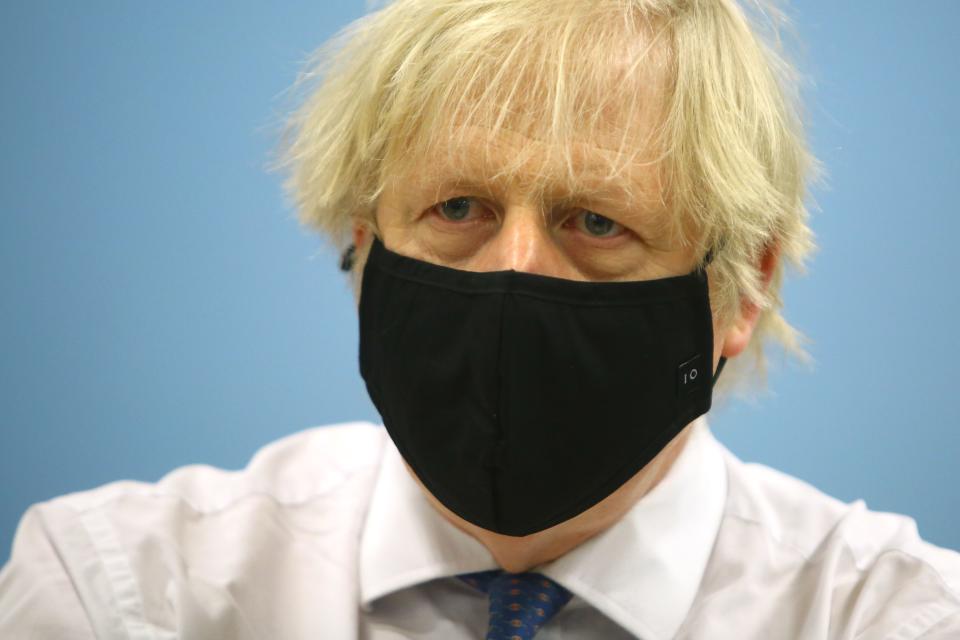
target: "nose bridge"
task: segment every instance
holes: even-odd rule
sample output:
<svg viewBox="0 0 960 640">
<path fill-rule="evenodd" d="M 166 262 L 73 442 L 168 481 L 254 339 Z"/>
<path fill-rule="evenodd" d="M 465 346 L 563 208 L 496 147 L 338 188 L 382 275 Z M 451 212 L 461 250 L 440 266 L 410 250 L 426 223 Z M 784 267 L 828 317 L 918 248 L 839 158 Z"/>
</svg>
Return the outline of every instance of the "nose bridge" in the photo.
<svg viewBox="0 0 960 640">
<path fill-rule="evenodd" d="M 532 204 L 520 204 L 509 207 L 505 213 L 504 221 L 495 241 L 497 258 L 500 263 L 499 269 L 505 269 L 548 275 L 555 269 L 555 253 L 551 234 L 540 210 Z"/>
</svg>

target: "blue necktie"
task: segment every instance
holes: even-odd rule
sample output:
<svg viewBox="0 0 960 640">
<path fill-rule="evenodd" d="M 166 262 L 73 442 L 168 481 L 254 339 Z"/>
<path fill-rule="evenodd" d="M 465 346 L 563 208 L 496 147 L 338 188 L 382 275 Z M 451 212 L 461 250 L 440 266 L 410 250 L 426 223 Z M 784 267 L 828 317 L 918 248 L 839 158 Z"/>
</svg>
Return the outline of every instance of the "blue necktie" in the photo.
<svg viewBox="0 0 960 640">
<path fill-rule="evenodd" d="M 571 599 L 572 593 L 542 574 L 534 573 L 511 574 L 497 569 L 456 576 L 471 586 L 489 594 L 489 622 L 486 640 L 530 640 L 541 627 Z"/>
</svg>

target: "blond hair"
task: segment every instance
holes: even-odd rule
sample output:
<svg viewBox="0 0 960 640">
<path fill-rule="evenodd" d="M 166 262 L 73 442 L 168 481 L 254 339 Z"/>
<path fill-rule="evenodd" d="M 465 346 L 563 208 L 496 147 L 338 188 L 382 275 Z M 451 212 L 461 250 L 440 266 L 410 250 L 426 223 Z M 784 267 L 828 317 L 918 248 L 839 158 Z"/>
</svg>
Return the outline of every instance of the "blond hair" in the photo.
<svg viewBox="0 0 960 640">
<path fill-rule="evenodd" d="M 480 126 L 491 138 L 508 130 L 551 143 L 538 176 L 544 184 L 562 172 L 570 184 L 577 182 L 574 142 L 613 137 L 615 150 L 606 173 L 614 180 L 639 163 L 657 167 L 657 194 L 635 193 L 636 198 L 653 197 L 669 209 L 673 235 L 678 241 L 717 251 L 711 270 L 713 303 L 720 319 L 735 318 L 743 298 L 761 307 L 760 317 L 745 366 L 764 371 L 763 343 L 774 342 L 799 355 L 798 335 L 781 316 L 780 288 L 785 264 L 800 267 L 813 246 L 805 206 L 806 184 L 820 167 L 807 146 L 799 113 L 798 76 L 783 55 L 779 37 L 786 19 L 774 6 L 754 0 L 751 15 L 733 0 L 396 0 L 347 26 L 312 56 L 293 88 L 307 93 L 286 122 L 276 167 L 291 171 L 286 186 L 304 223 L 320 230 L 340 249 L 347 245 L 354 220 L 374 223 L 376 202 L 389 180 L 409 168 L 410 161 Z M 660 123 L 640 146 L 628 135 L 629 123 L 611 121 L 610 113 L 636 113 L 642 109 L 657 109 Z M 769 286 L 764 287 L 757 264 L 772 247 L 781 258 Z M 529 157 L 520 156 L 503 173 L 529 168 Z"/>
</svg>

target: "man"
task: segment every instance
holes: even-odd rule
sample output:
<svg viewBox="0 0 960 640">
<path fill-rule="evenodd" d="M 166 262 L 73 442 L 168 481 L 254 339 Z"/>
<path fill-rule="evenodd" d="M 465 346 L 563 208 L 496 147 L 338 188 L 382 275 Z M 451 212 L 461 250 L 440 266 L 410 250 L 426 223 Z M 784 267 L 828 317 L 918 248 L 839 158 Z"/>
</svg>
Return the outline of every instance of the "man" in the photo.
<svg viewBox="0 0 960 640">
<path fill-rule="evenodd" d="M 806 149 L 785 66 L 732 0 L 398 0 L 349 28 L 306 77 L 321 80 L 291 121 L 285 156 L 302 217 L 341 244 L 359 296 L 361 373 L 387 427 L 352 423 L 297 434 L 263 449 L 240 474 L 188 466 L 153 484 L 117 483 L 36 506 L 23 518 L 10 563 L 0 575 L 0 636 L 40 638 L 531 638 L 960 638 L 960 555 L 920 541 L 910 519 L 837 502 L 794 478 L 738 460 L 713 438 L 704 420 L 716 381 L 742 380 L 761 365 L 764 339 L 793 347 L 792 332 L 778 312 L 783 263 L 800 263 L 811 246 L 802 197 L 815 162 Z"/>
</svg>

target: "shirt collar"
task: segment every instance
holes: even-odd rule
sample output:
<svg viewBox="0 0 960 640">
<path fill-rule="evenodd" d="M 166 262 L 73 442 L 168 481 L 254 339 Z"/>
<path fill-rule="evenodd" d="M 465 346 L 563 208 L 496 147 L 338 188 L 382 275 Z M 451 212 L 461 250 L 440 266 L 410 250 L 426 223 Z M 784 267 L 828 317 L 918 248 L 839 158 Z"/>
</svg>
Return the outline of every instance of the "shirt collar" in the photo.
<svg viewBox="0 0 960 640">
<path fill-rule="evenodd" d="M 558 559 L 537 568 L 638 637 L 671 638 L 679 628 L 692 603 L 716 537 L 725 503 L 727 478 L 721 448 L 702 417 L 694 423 L 689 440 L 669 472 L 656 487 L 635 504 L 619 522 Z M 446 521 L 428 502 L 392 442 L 388 442 L 364 527 L 360 551 L 360 605 L 369 612 L 374 599 L 437 578 L 496 568 L 495 560 L 481 543 Z"/>
</svg>

